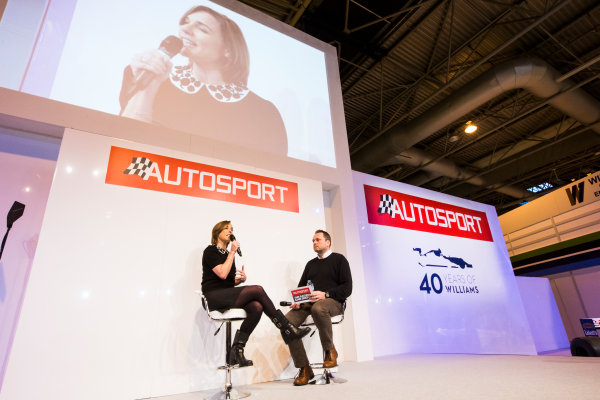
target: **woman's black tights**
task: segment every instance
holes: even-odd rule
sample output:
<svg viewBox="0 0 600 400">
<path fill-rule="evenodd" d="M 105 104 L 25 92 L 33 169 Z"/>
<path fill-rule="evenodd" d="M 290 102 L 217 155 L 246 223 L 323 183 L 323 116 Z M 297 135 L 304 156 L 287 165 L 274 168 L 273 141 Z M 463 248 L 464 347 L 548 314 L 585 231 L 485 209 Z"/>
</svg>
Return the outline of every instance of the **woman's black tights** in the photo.
<svg viewBox="0 0 600 400">
<path fill-rule="evenodd" d="M 244 286 L 235 302 L 230 306 L 233 308 L 243 308 L 246 312 L 247 316 L 240 326 L 240 331 L 241 331 L 249 335 L 255 328 L 260 320 L 263 311 L 271 319 L 275 316 L 276 310 L 274 304 L 266 293 L 262 286 L 256 285 L 249 286 Z"/>
</svg>

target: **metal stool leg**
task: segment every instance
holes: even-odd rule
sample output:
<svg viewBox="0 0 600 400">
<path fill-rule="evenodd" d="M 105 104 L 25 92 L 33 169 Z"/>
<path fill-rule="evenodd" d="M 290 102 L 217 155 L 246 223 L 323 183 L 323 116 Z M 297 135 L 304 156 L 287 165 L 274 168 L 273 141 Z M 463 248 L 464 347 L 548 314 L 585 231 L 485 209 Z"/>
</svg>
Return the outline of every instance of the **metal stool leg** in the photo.
<svg viewBox="0 0 600 400">
<path fill-rule="evenodd" d="M 346 383 L 347 381 L 348 380 L 340 377 L 333 376 L 335 375 L 330 371 L 325 369 L 324 373 L 327 374 L 327 379 L 326 377 L 327 383 L 330 383 L 330 381 L 336 383 Z"/>
<path fill-rule="evenodd" d="M 323 369 L 323 373 L 319 376 L 314 378 L 314 381 L 310 382 L 312 384 L 321 385 L 333 383 L 344 383 L 348 381 L 343 378 L 335 376 L 329 369 L 325 369 L 322 367 L 322 363 L 315 363 L 310 366 L 316 369 Z"/>
<path fill-rule="evenodd" d="M 348 381 L 342 377 L 337 377 L 328 369 L 323 367 L 323 363 L 310 363 L 311 368 L 319 370 L 323 369 L 323 373 L 319 376 L 315 376 L 308 384 L 315 384 L 320 385 L 334 383 L 344 383 Z M 344 302 L 342 306 L 343 311 L 341 315 L 332 316 L 332 325 L 336 325 L 341 323 L 344 319 L 344 314 L 346 307 L 346 302 Z M 310 320 L 305 322 L 300 326 L 309 326 L 314 325 L 313 319 L 309 316 Z M 309 335 L 310 339 L 317 331 L 317 328 Z"/>
<path fill-rule="evenodd" d="M 218 369 L 225 369 L 225 383 L 222 391 L 216 393 L 209 398 L 212 400 L 235 400 L 244 398 L 250 396 L 250 393 L 246 392 L 241 392 L 233 388 L 231 380 L 231 371 L 235 367 L 229 364 L 229 360 L 231 349 L 231 322 L 232 321 L 228 320 L 225 322 L 226 326 L 226 336 L 225 340 L 226 348 L 226 356 L 225 365 Z"/>
</svg>

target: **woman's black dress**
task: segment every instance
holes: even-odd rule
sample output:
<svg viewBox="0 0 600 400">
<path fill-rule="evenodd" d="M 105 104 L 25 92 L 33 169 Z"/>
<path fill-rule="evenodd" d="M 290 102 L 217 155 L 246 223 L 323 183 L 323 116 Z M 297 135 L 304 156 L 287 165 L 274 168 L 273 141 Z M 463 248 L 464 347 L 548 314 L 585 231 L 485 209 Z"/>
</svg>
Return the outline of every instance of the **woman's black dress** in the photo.
<svg viewBox="0 0 600 400">
<path fill-rule="evenodd" d="M 213 268 L 225 262 L 227 258 L 228 251 L 221 253 L 216 245 L 209 245 L 204 251 L 202 261 L 203 268 L 202 287 L 202 291 L 208 302 L 210 310 L 224 310 L 229 309 L 238 297 L 243 287 L 235 287 L 235 275 L 236 269 L 234 260 L 231 270 L 225 279 L 221 279 L 214 273 Z"/>
</svg>

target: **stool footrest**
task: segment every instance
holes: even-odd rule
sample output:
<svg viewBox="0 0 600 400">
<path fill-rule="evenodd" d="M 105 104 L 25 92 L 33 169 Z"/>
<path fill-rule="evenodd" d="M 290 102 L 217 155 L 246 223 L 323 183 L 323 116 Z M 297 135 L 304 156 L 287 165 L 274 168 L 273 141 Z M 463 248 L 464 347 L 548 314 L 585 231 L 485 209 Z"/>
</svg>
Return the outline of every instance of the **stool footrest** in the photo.
<svg viewBox="0 0 600 400">
<path fill-rule="evenodd" d="M 314 369 L 318 369 L 333 370 L 334 368 L 336 371 L 339 365 L 333 366 L 334 367 L 329 367 L 327 368 L 323 366 L 323 363 L 309 363 L 310 367 Z"/>
<path fill-rule="evenodd" d="M 222 370 L 224 370 L 231 369 L 229 370 L 236 369 L 250 367 L 252 366 L 247 366 L 241 367 L 241 366 L 237 364 L 235 365 L 225 365 L 217 367 L 217 369 Z"/>
<path fill-rule="evenodd" d="M 333 373 L 337 374 L 337 367 L 328 368 L 324 368 L 322 363 L 311 363 L 310 366 L 315 369 L 322 369 L 323 371 L 321 375 L 315 374 L 315 378 L 308 383 L 312 384 L 321 385 L 333 383 L 344 383 L 348 381 L 344 378 L 336 377 Z"/>
</svg>

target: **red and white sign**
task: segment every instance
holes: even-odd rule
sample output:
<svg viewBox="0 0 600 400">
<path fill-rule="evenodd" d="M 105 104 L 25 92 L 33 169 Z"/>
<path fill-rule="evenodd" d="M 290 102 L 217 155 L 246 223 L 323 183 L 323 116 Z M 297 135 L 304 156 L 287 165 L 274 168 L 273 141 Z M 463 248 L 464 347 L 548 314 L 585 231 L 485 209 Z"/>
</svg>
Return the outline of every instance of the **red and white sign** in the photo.
<svg viewBox="0 0 600 400">
<path fill-rule="evenodd" d="M 469 209 L 385 189 L 364 185 L 368 222 L 372 224 L 383 225 L 407 229 L 460 237 L 485 241 L 493 241 L 487 218 L 484 212 Z"/>
<path fill-rule="evenodd" d="M 299 213 L 298 183 L 297 183 L 210 165 L 198 163 L 120 147 L 112 146 L 109 158 L 105 183 L 136 188 L 223 201 Z"/>
<path fill-rule="evenodd" d="M 311 294 L 311 290 L 309 286 L 302 286 L 291 290 L 292 300 L 293 298 L 293 303 L 297 303 L 298 304 L 306 302 L 310 302 L 309 295 Z"/>
</svg>

